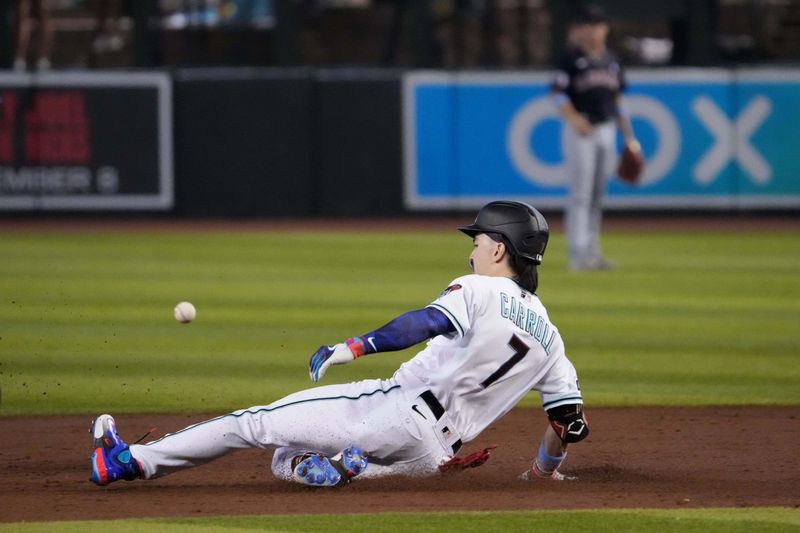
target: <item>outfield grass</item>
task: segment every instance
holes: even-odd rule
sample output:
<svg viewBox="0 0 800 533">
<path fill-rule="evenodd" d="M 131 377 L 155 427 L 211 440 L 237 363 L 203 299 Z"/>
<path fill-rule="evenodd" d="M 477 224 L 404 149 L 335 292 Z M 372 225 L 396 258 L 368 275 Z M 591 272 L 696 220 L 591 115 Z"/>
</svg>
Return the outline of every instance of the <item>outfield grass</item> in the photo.
<svg viewBox="0 0 800 533">
<path fill-rule="evenodd" d="M 305 364 L 316 347 L 373 329 L 404 311 L 426 305 L 455 277 L 464 273 L 470 240 L 454 231 L 419 233 L 250 233 L 146 234 L 142 233 L 0 234 L 0 415 L 116 412 L 218 412 L 267 402 L 310 385 Z M 800 236 L 786 232 L 690 234 L 642 234 L 620 233 L 605 235 L 605 250 L 620 266 L 614 273 L 571 273 L 566 270 L 564 236 L 554 234 L 541 271 L 541 297 L 565 339 L 569 355 L 578 370 L 587 404 L 601 405 L 800 404 Z M 383 354 L 330 370 L 326 383 L 389 376 L 414 350 Z M 191 300 L 198 308 L 198 319 L 188 326 L 176 323 L 171 308 L 180 300 Z M 525 402 L 538 404 L 532 395 Z"/>
<path fill-rule="evenodd" d="M 368 515 L 285 515 L 207 518 L 203 519 L 140 519 L 130 520 L 39 523 L 0 525 L 0 531 L 19 531 L 28 533 L 37 531 L 82 532 L 136 532 L 144 530 L 158 532 L 193 531 L 213 532 L 218 531 L 316 532 L 342 531 L 353 532 L 409 532 L 450 531 L 483 533 L 490 531 L 561 531 L 573 533 L 669 532 L 673 531 L 705 533 L 736 533 L 800 531 L 800 510 L 784 508 L 754 508 L 748 509 L 628 510 L 423 513 L 384 513 Z"/>
</svg>

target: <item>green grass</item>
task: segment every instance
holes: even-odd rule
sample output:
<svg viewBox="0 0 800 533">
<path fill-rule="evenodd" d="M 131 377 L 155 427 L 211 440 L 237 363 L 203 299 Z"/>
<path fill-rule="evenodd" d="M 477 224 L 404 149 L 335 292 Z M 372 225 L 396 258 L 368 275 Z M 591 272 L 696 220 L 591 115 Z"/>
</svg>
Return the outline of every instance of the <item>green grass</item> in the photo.
<svg viewBox="0 0 800 533">
<path fill-rule="evenodd" d="M 454 231 L 419 233 L 166 233 L 0 234 L 0 415 L 117 412 L 217 412 L 266 403 L 290 392 L 311 386 L 305 366 L 315 347 L 374 329 L 401 312 L 426 305 L 455 277 L 464 273 L 470 242 Z M 566 270 L 564 236 L 554 234 L 541 273 L 541 297 L 566 341 L 568 354 L 578 370 L 587 404 L 599 405 L 799 404 L 800 392 L 800 236 L 787 232 L 689 234 L 683 233 L 617 233 L 604 236 L 605 252 L 620 264 L 618 271 L 607 273 L 572 273 Z M 414 350 L 382 354 L 330 370 L 326 383 L 373 377 L 388 377 Z M 180 326 L 172 317 L 172 307 L 180 300 L 190 300 L 199 308 L 197 321 Z M 533 394 L 525 402 L 539 404 Z"/>
<path fill-rule="evenodd" d="M 332 531 L 365 532 L 450 531 L 483 533 L 489 531 L 567 531 L 576 533 L 631 532 L 669 532 L 673 531 L 706 533 L 721 532 L 727 533 L 776 532 L 800 531 L 800 510 L 784 508 L 752 508 L 748 509 L 621 510 L 581 511 L 466 512 L 454 513 L 384 513 L 368 515 L 287 515 L 227 517 L 204 519 L 145 519 L 110 521 L 36 523 L 0 525 L 0 531 L 16 531 L 103 532 L 112 529 L 119 532 L 147 531 L 166 532 L 193 530 L 207 532 L 219 531 L 322 532 Z"/>
</svg>

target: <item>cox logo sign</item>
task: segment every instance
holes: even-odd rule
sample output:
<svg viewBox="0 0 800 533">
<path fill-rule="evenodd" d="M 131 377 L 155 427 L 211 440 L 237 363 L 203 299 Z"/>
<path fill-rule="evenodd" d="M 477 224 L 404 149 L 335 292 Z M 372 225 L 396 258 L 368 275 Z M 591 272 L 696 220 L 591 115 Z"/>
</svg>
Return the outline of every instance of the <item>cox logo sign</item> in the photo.
<svg viewBox="0 0 800 533">
<path fill-rule="evenodd" d="M 691 114 L 713 139 L 711 145 L 691 166 L 691 175 L 697 185 L 706 185 L 714 181 L 730 161 L 735 161 L 754 184 L 766 184 L 773 172 L 769 163 L 752 143 L 751 138 L 770 115 L 772 108 L 770 99 L 760 94 L 751 98 L 736 117 L 731 118 L 708 96 L 699 94 L 690 101 Z M 506 133 L 507 152 L 515 170 L 527 180 L 534 184 L 549 186 L 563 185 L 565 180 L 564 162 L 554 163 L 545 161 L 537 156 L 530 142 L 534 129 L 543 122 L 561 118 L 549 96 L 540 96 L 527 102 L 513 115 Z M 654 131 L 656 142 L 649 154 L 641 185 L 653 184 L 662 180 L 672 172 L 680 155 L 683 138 L 676 115 L 657 98 L 644 95 L 631 95 L 624 98 L 632 121 L 646 122 Z"/>
<path fill-rule="evenodd" d="M 631 91 L 625 96 L 626 106 L 648 161 L 641 186 L 632 187 L 612 179 L 605 191 L 609 206 L 678 208 L 693 207 L 800 207 L 800 160 L 796 146 L 800 132 L 800 69 L 672 69 L 654 71 L 642 70 L 629 72 Z M 561 208 L 566 200 L 568 175 L 564 157 L 564 133 L 568 131 L 549 94 L 549 73 L 460 73 L 418 72 L 404 76 L 404 112 L 405 198 L 408 208 L 477 208 L 488 200 L 500 198 L 528 200 L 547 208 Z"/>
</svg>

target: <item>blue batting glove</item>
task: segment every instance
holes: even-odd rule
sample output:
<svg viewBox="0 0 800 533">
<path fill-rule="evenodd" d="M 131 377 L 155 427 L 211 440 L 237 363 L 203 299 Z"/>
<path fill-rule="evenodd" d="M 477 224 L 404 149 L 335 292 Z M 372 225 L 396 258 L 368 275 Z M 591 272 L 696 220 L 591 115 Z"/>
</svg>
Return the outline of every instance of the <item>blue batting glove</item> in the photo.
<svg viewBox="0 0 800 533">
<path fill-rule="evenodd" d="M 317 382 L 323 377 L 327 370 L 331 365 L 348 363 L 356 358 L 345 343 L 340 343 L 332 346 L 323 345 L 319 347 L 317 351 L 311 356 L 309 363 L 309 372 L 310 378 L 313 382 Z"/>
</svg>

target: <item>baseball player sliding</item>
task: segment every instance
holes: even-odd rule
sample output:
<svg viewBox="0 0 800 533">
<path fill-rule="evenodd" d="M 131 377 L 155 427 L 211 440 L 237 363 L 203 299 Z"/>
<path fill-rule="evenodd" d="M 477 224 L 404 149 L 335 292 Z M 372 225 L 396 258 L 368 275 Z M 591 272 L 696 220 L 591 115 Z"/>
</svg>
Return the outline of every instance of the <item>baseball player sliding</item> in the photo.
<svg viewBox="0 0 800 533">
<path fill-rule="evenodd" d="M 332 365 L 344 364 L 374 353 L 404 349 L 430 338 L 425 348 L 401 366 L 391 378 L 325 386 L 297 392 L 268 405 L 251 407 L 205 421 L 145 444 L 128 446 L 120 439 L 111 415 L 101 415 L 93 423 L 92 482 L 102 486 L 121 479 L 154 478 L 199 465 L 241 448 L 275 449 L 271 468 L 277 477 L 313 486 L 336 486 L 350 482 L 356 475 L 365 478 L 392 475 L 429 475 L 455 467 L 477 466 L 488 458 L 489 449 L 462 458 L 458 451 L 517 404 L 531 390 L 538 391 L 550 422 L 530 466 L 520 478 L 566 479 L 558 470 L 565 458 L 568 444 L 584 439 L 589 431 L 582 409 L 582 398 L 575 369 L 566 356 L 563 341 L 535 292 L 538 284 L 537 266 L 541 261 L 550 235 L 546 221 L 536 209 L 524 203 L 499 201 L 484 205 L 473 224 L 458 228 L 474 240 L 469 262 L 474 273 L 457 278 L 429 306 L 403 314 L 378 329 L 331 346 L 321 346 L 310 358 L 310 378 L 316 383 Z"/>
</svg>

